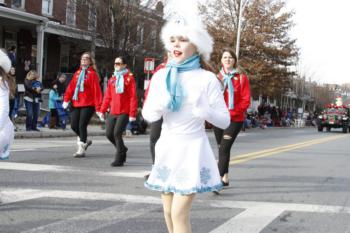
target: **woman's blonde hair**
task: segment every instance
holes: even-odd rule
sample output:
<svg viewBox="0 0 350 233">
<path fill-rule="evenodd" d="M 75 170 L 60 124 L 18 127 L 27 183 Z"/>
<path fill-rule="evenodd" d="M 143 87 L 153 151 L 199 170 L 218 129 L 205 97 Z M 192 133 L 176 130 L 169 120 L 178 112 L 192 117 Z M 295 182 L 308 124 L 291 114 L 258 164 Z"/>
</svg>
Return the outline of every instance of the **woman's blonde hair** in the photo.
<svg viewBox="0 0 350 233">
<path fill-rule="evenodd" d="M 91 52 L 85 52 L 81 55 L 80 59 L 81 58 L 85 55 L 88 55 L 90 60 L 90 65 L 96 72 L 97 70 L 97 68 L 96 63 L 94 58 L 92 57 Z"/>
<path fill-rule="evenodd" d="M 39 76 L 37 72 L 33 70 L 31 70 L 27 73 L 26 78 L 26 79 L 31 80 L 33 80 L 39 78 Z"/>
</svg>

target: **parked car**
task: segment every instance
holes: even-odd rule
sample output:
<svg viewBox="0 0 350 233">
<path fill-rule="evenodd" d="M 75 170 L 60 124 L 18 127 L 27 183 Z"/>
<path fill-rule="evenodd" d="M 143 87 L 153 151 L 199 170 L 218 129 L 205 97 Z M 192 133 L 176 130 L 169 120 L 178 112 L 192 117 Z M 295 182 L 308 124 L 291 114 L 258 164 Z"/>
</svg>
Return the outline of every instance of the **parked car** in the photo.
<svg viewBox="0 0 350 233">
<path fill-rule="evenodd" d="M 330 131 L 332 127 L 333 128 L 342 128 L 342 133 L 347 133 L 350 129 L 349 130 L 350 124 L 350 108 L 347 107 L 343 105 L 340 106 L 330 105 L 318 116 L 317 121 L 317 127 L 318 131 L 322 132 L 324 127 L 326 127 L 327 131 Z"/>
</svg>

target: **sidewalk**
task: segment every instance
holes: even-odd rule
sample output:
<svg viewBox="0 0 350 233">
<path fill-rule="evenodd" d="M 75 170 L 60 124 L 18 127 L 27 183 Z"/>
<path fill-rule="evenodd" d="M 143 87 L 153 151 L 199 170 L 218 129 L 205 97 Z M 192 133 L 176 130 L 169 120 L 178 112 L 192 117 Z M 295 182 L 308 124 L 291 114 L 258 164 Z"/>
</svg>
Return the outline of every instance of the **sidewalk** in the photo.
<svg viewBox="0 0 350 233">
<path fill-rule="evenodd" d="M 25 129 L 25 125 L 23 124 L 17 124 L 18 129 L 15 133 L 15 139 L 26 138 L 40 138 L 61 137 L 71 137 L 76 136 L 74 132 L 71 130 L 70 125 L 67 125 L 66 129 L 65 130 L 59 129 L 50 129 L 46 127 L 44 128 L 37 128 L 41 131 L 40 132 L 36 131 L 26 131 Z M 89 125 L 88 128 L 88 135 L 91 136 L 104 136 L 105 134 L 105 130 L 101 128 L 101 125 Z"/>
</svg>

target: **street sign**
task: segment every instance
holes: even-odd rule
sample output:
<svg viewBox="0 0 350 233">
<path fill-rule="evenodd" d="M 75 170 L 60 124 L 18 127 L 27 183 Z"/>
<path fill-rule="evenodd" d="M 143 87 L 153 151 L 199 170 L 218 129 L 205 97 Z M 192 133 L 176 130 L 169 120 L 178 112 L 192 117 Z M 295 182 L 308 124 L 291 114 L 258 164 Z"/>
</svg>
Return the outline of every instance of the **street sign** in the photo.
<svg viewBox="0 0 350 233">
<path fill-rule="evenodd" d="M 155 64 L 155 58 L 145 58 L 144 61 L 144 72 L 147 73 L 148 73 L 154 70 L 155 66 L 154 68 Z"/>
</svg>

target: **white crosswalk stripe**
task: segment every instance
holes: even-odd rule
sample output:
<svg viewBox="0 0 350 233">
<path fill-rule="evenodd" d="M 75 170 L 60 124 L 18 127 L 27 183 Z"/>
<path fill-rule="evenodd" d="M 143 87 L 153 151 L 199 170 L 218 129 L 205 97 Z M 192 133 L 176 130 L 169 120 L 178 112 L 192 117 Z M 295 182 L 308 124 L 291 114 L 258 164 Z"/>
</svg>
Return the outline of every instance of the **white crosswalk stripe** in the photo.
<svg viewBox="0 0 350 233">
<path fill-rule="evenodd" d="M 245 209 L 244 211 L 229 220 L 211 232 L 212 233 L 258 233 L 281 214 L 285 211 L 295 211 L 316 213 L 343 214 L 350 214 L 350 208 L 341 206 L 332 206 L 288 203 L 256 202 L 246 201 L 232 201 L 202 200 L 198 199 L 196 202 L 205 204 L 211 207 L 216 208 L 224 207 L 229 208 Z M 54 198 L 77 199 L 89 200 L 112 201 L 118 201 L 127 203 L 152 204 L 156 208 L 160 208 L 161 202 L 159 197 L 136 195 L 132 195 L 108 193 L 72 191 L 52 190 L 28 189 L 4 189 L 1 193 L 2 205 L 19 201 L 41 198 Z M 127 211 L 122 214 L 117 213 L 120 207 L 115 206 L 103 210 L 75 217 L 71 219 L 59 221 L 48 225 L 26 231 L 24 233 L 39 232 L 74 232 L 70 230 L 70 226 L 76 226 L 75 231 L 79 221 L 79 226 L 80 232 L 89 232 L 115 223 L 124 219 L 136 217 L 149 211 L 152 211 L 153 207 L 143 207 L 138 211 Z M 91 219 L 94 223 L 82 224 L 86 219 Z"/>
</svg>

